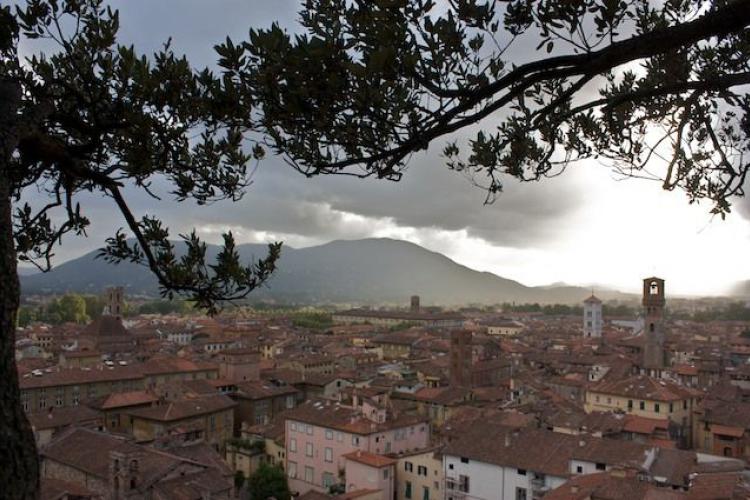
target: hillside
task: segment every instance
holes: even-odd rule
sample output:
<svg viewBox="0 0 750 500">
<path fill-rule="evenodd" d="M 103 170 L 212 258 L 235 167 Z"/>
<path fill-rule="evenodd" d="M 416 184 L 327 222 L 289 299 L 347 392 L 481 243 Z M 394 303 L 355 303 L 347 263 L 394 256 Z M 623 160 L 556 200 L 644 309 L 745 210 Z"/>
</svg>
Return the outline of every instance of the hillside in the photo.
<svg viewBox="0 0 750 500">
<path fill-rule="evenodd" d="M 410 295 L 419 293 L 424 304 L 458 305 L 463 304 L 490 304 L 510 302 L 578 303 L 591 292 L 586 288 L 567 285 L 558 287 L 528 287 L 518 282 L 489 273 L 476 271 L 453 261 L 445 256 L 408 242 L 388 239 L 365 239 L 348 241 L 334 241 L 323 245 L 299 249 L 284 247 L 277 272 L 267 287 L 255 293 L 254 298 L 288 303 L 405 303 Z M 156 281 L 146 269 L 132 264 L 111 265 L 95 257 L 95 251 L 60 265 L 48 273 L 21 277 L 23 294 L 77 292 L 98 293 L 109 285 L 125 285 L 129 294 L 156 295 Z M 247 244 L 238 248 L 245 259 L 263 255 L 266 249 L 265 245 Z M 598 293 L 603 298 L 622 296 L 619 292 Z M 215 254 L 217 247 L 212 247 L 208 253 Z"/>
</svg>

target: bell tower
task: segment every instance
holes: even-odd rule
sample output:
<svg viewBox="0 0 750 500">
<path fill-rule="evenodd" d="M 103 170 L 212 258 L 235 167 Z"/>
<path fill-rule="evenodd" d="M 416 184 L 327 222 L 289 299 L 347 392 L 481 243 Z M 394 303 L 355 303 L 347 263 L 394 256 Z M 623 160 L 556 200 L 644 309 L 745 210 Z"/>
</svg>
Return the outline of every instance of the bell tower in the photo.
<svg viewBox="0 0 750 500">
<path fill-rule="evenodd" d="M 642 303 L 644 310 L 644 326 L 643 371 L 652 376 L 660 377 L 665 365 L 665 355 L 664 348 L 665 336 L 663 326 L 664 308 L 666 304 L 665 295 L 664 280 L 656 277 L 643 279 L 643 294 Z"/>
</svg>

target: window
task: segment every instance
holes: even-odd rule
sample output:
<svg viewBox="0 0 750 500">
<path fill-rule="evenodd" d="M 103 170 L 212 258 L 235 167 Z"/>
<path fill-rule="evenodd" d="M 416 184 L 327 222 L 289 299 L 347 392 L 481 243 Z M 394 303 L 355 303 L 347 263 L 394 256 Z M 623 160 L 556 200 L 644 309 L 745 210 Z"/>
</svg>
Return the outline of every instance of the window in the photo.
<svg viewBox="0 0 750 500">
<path fill-rule="evenodd" d="M 687 409 L 688 408 L 688 404 L 687 400 L 684 400 L 683 403 L 683 409 Z"/>
<path fill-rule="evenodd" d="M 297 466 L 296 462 L 288 461 L 287 463 L 287 467 L 288 477 L 293 479 L 297 477 Z"/>
<path fill-rule="evenodd" d="M 469 459 L 465 457 L 461 457 L 461 462 L 465 464 L 468 464 L 469 463 Z"/>
<path fill-rule="evenodd" d="M 332 452 L 333 452 L 332 448 L 328 447 L 326 447 L 324 451 L 324 460 L 327 462 L 333 462 Z"/>
<path fill-rule="evenodd" d="M 308 442 L 307 444 L 306 442 L 306 448 L 305 452 L 306 456 L 311 457 L 313 457 L 313 444 Z"/>
<path fill-rule="evenodd" d="M 334 483 L 334 475 L 328 472 L 324 472 L 322 475 L 322 483 L 323 487 L 327 488 L 331 487 Z"/>
<path fill-rule="evenodd" d="M 309 425 L 307 425 L 306 428 L 306 433 L 309 435 L 313 435 L 313 426 Z"/>
<path fill-rule="evenodd" d="M 632 409 L 633 407 L 633 402 L 632 400 L 628 400 L 628 404 L 627 405 L 628 409 Z"/>
<path fill-rule="evenodd" d="M 527 472 L 525 469 L 517 469 L 517 471 L 518 475 L 525 476 L 526 476 Z"/>
<path fill-rule="evenodd" d="M 459 482 L 458 487 L 459 491 L 466 493 L 468 493 L 470 485 L 469 484 L 469 476 L 465 475 L 459 475 Z"/>
<path fill-rule="evenodd" d="M 296 400 L 295 396 L 294 395 L 290 395 L 286 397 L 286 408 L 289 409 L 294 408 Z"/>
<path fill-rule="evenodd" d="M 343 434 L 340 432 L 336 432 L 336 441 L 339 442 L 343 442 Z"/>
<path fill-rule="evenodd" d="M 654 411 L 657 413 L 661 412 L 660 411 L 660 407 L 659 403 L 655 403 L 654 406 Z"/>
<path fill-rule="evenodd" d="M 312 467 L 306 466 L 305 469 L 305 475 L 304 480 L 307 482 L 312 483 L 314 480 L 314 468 Z"/>
<path fill-rule="evenodd" d="M 289 444 L 289 452 L 291 453 L 295 453 L 297 450 L 297 442 L 295 438 L 291 438 Z"/>
<path fill-rule="evenodd" d="M 332 440 L 333 438 L 333 431 L 327 429 L 325 432 L 325 436 L 327 440 Z"/>
<path fill-rule="evenodd" d="M 581 474 L 583 473 L 583 467 L 581 465 L 577 465 L 579 466 L 576 466 L 576 473 Z"/>
<path fill-rule="evenodd" d="M 454 464 L 452 463 L 451 462 L 448 466 L 449 470 L 453 470 L 454 468 Z"/>
<path fill-rule="evenodd" d="M 606 464 L 602 463 L 596 463 L 596 470 L 601 471 L 605 471 L 606 469 Z"/>
<path fill-rule="evenodd" d="M 427 476 L 427 468 L 428 467 L 419 465 L 417 469 L 417 474 L 421 476 Z"/>
<path fill-rule="evenodd" d="M 672 413 L 674 410 L 673 403 L 670 402 L 669 405 L 669 413 Z"/>
<path fill-rule="evenodd" d="M 640 401 L 639 406 L 640 410 L 645 410 L 645 401 Z"/>
<path fill-rule="evenodd" d="M 404 470 L 407 472 L 412 472 L 413 470 L 413 465 L 411 462 L 405 461 L 404 464 Z"/>
<path fill-rule="evenodd" d="M 357 436 L 352 436 L 352 445 L 354 446 L 358 446 L 359 444 L 359 437 Z"/>
<path fill-rule="evenodd" d="M 386 468 L 384 469 L 383 470 L 383 479 L 388 479 L 389 477 L 389 470 L 390 469 Z"/>
<path fill-rule="evenodd" d="M 430 491 L 428 487 L 424 486 L 423 485 L 422 491 L 423 489 L 422 500 L 429 500 L 430 498 L 429 491 Z"/>
<path fill-rule="evenodd" d="M 412 484 L 410 481 L 406 481 L 405 486 L 405 491 L 404 495 L 406 499 L 411 499 L 412 497 Z"/>
<path fill-rule="evenodd" d="M 527 500 L 527 488 L 517 487 L 516 490 L 515 500 Z"/>
</svg>

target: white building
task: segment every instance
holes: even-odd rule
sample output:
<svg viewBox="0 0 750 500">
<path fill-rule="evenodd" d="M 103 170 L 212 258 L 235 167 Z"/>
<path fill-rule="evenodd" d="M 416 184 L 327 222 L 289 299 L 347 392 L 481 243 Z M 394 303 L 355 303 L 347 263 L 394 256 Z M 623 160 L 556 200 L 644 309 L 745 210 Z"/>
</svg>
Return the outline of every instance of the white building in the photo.
<svg viewBox="0 0 750 500">
<path fill-rule="evenodd" d="M 596 297 L 593 294 L 583 302 L 583 327 L 584 337 L 589 338 L 598 338 L 602 336 L 603 321 L 602 304 L 601 300 Z"/>
<path fill-rule="evenodd" d="M 524 329 L 524 325 L 513 320 L 507 319 L 499 319 L 489 322 L 487 325 L 487 332 L 489 335 L 508 336 L 515 336 L 521 333 Z"/>
<path fill-rule="evenodd" d="M 487 423 L 478 423 L 446 446 L 443 453 L 443 471 L 445 479 L 445 500 L 529 500 L 539 497 L 563 484 L 572 476 L 610 470 L 614 467 L 626 467 L 638 470 L 649 470 L 653 464 L 656 454 L 655 448 L 637 443 L 598 438 L 574 436 L 536 428 L 510 429 Z"/>
</svg>

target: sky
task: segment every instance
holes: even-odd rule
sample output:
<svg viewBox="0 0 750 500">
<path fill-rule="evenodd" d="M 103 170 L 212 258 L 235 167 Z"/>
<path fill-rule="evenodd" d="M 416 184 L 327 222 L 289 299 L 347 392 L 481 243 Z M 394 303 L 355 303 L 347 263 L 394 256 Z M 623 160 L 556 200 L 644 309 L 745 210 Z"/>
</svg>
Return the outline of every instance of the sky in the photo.
<svg viewBox="0 0 750 500">
<path fill-rule="evenodd" d="M 293 247 L 305 247 L 339 239 L 386 237 L 408 240 L 443 254 L 468 267 L 497 274 L 532 286 L 559 282 L 613 287 L 625 291 L 638 291 L 641 279 L 655 274 L 667 280 L 668 293 L 687 295 L 714 295 L 726 293 L 736 281 L 750 278 L 750 203 L 745 199 L 735 201 L 735 210 L 724 220 L 711 216 L 709 203 L 690 205 L 683 192 L 664 192 L 657 182 L 631 179 L 623 180 L 606 167 L 595 162 L 573 165 L 561 176 L 536 183 L 519 183 L 508 179 L 504 192 L 493 205 L 484 205 L 485 193 L 445 166 L 440 154 L 444 142 L 438 140 L 424 153 L 413 156 L 401 183 L 330 176 L 306 179 L 275 157 L 263 161 L 253 175 L 253 183 L 240 203 L 222 202 L 203 208 L 190 203 L 157 202 L 139 193 L 128 193 L 135 212 L 160 216 L 176 234 L 194 228 L 208 241 L 217 242 L 224 231 L 231 229 L 240 242 L 282 241 Z M 130 0 L 111 2 L 121 10 L 121 38 L 124 43 L 134 43 L 138 50 L 149 52 L 159 47 L 171 35 L 175 50 L 186 53 L 196 67 L 211 66 L 216 59 L 212 46 L 230 36 L 236 40 L 246 39 L 248 27 L 266 27 L 275 21 L 288 30 L 294 30 L 299 1 L 195 0 Z M 104 239 L 124 224 L 110 200 L 95 197 L 84 200 L 83 208 L 93 222 L 88 238 L 67 237 L 55 260 L 59 263 L 102 246 Z"/>
</svg>

